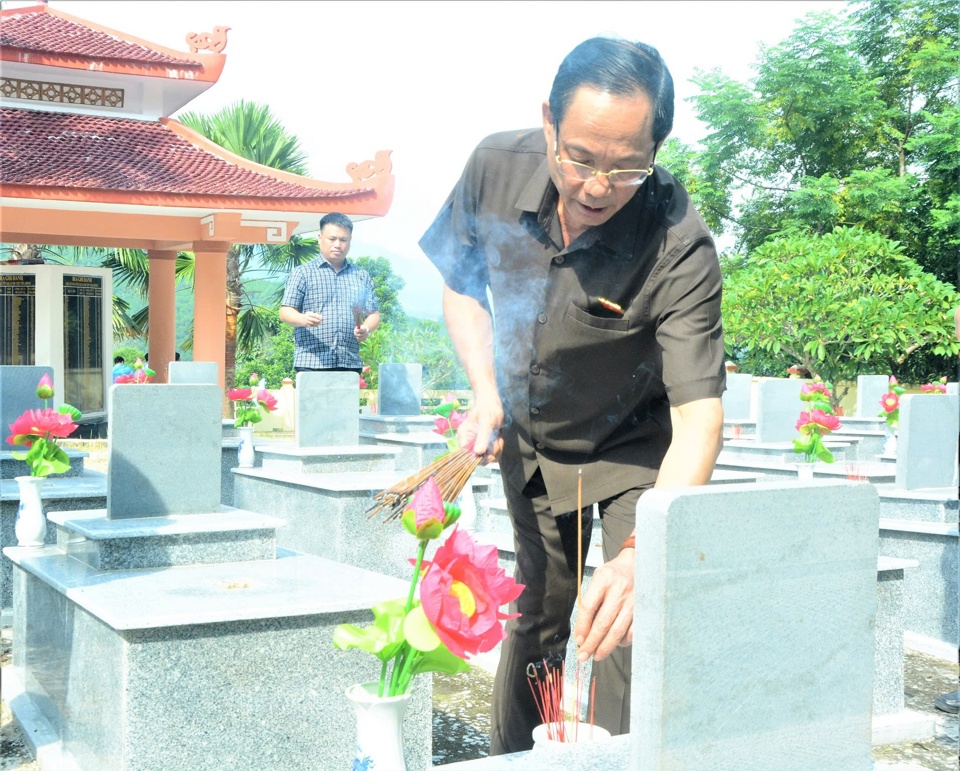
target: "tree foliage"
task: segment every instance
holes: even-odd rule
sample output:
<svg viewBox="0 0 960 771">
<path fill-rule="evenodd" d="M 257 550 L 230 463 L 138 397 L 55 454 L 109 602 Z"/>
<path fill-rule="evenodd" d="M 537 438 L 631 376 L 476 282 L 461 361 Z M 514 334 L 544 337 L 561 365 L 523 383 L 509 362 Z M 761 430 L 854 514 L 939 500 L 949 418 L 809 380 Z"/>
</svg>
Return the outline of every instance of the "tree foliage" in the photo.
<svg viewBox="0 0 960 771">
<path fill-rule="evenodd" d="M 955 357 L 960 351 L 960 343 L 954 338 L 949 320 L 960 301 L 960 293 L 923 270 L 900 245 L 880 235 L 856 228 L 839 228 L 825 236 L 797 235 L 771 240 L 755 250 L 750 259 L 728 267 L 722 303 L 726 340 L 730 354 L 759 351 L 766 357 L 779 357 L 784 367 L 797 363 L 827 382 L 855 381 L 858 374 L 893 374 L 900 377 L 909 359 L 925 351 L 939 357 Z M 924 378 L 938 379 L 944 372 L 928 372 Z M 835 394 L 836 404 L 845 396 L 842 390 Z"/>
<path fill-rule="evenodd" d="M 692 99 L 699 117 L 711 128 L 701 152 L 690 164 L 697 177 L 710 180 L 704 191 L 694 191 L 694 199 L 708 223 L 723 222 L 737 237 L 737 246 L 748 253 L 765 241 L 799 228 L 822 234 L 844 225 L 861 225 L 902 243 L 906 252 L 939 279 L 955 283 L 960 217 L 960 146 L 957 103 L 960 71 L 960 28 L 956 0 L 875 0 L 851 3 L 849 14 L 810 13 L 784 42 L 761 51 L 754 79 L 740 84 L 718 71 L 698 72 L 693 81 L 702 91 Z"/>
</svg>

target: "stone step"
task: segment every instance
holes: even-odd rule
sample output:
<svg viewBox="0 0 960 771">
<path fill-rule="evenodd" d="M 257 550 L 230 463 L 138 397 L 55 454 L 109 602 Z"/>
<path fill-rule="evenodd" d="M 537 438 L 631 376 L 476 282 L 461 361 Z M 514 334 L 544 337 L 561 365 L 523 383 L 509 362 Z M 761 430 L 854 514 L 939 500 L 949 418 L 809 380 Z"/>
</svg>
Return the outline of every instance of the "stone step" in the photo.
<svg viewBox="0 0 960 771">
<path fill-rule="evenodd" d="M 359 425 L 360 432 L 370 434 L 402 434 L 428 432 L 432 432 L 435 426 L 435 416 L 429 415 L 397 416 L 361 414 Z"/>
<path fill-rule="evenodd" d="M 814 466 L 814 477 L 827 479 L 846 478 L 856 478 L 876 484 L 893 483 L 895 478 L 895 468 L 893 464 L 876 461 L 867 461 L 849 465 L 840 461 L 830 464 L 819 462 Z M 745 472 L 757 475 L 757 481 L 771 481 L 784 478 L 797 479 L 797 472 L 795 464 L 775 460 L 771 458 L 759 457 L 752 459 L 741 459 L 726 457 L 722 451 L 716 465 L 716 470 Z"/>
<path fill-rule="evenodd" d="M 395 472 L 398 457 L 402 452 L 401 448 L 384 446 L 364 445 L 333 447 L 298 447 L 290 443 L 278 443 L 262 444 L 255 441 L 254 448 L 258 458 L 258 466 L 264 469 L 275 470 L 282 473 L 293 472 L 311 473 L 372 472 Z"/>
<path fill-rule="evenodd" d="M 48 519 L 59 527 L 58 544 L 66 554 L 95 569 L 105 571 L 153 568 L 273 559 L 276 552 L 276 529 L 286 523 L 281 519 L 223 505 L 217 512 L 137 518 L 109 519 L 106 509 L 48 513 Z"/>
<path fill-rule="evenodd" d="M 361 445 L 374 445 L 384 447 L 398 448 L 400 452 L 396 459 L 396 469 L 411 472 L 422 469 L 429 465 L 440 456 L 449 451 L 444 439 L 434 432 L 388 433 L 372 434 L 361 431 L 359 439 Z"/>
</svg>

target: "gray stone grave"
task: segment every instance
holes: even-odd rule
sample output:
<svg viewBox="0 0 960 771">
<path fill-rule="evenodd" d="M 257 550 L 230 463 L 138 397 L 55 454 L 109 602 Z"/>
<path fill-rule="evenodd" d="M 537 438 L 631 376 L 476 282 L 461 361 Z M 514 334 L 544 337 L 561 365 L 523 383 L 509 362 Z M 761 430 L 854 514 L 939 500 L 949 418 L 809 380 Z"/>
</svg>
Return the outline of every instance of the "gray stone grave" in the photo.
<svg viewBox="0 0 960 771">
<path fill-rule="evenodd" d="M 857 392 L 856 415 L 860 417 L 876 417 L 880 409 L 880 400 L 883 394 L 888 392 L 889 376 L 885 375 L 859 375 L 857 379 Z"/>
<path fill-rule="evenodd" d="M 421 415 L 422 364 L 380 363 L 378 373 L 378 414 L 383 415 Z"/>
<path fill-rule="evenodd" d="M 298 372 L 296 378 L 296 422 L 295 433 L 297 447 L 359 445 L 359 376 L 353 372 L 322 372 Z"/>
<path fill-rule="evenodd" d="M 645 589 L 637 595 L 633 644 L 632 769 L 741 769 L 870 769 L 877 575 L 879 502 L 875 488 L 867 484 L 820 482 L 789 487 L 770 484 L 651 491 L 642 497 L 637 512 L 638 539 L 635 584 Z"/>
<path fill-rule="evenodd" d="M 4 670 L 3 695 L 45 768 L 114 771 L 175 768 L 202 771 L 349 767 L 355 745 L 355 719 L 343 690 L 355 683 L 377 680 L 381 666 L 374 656 L 334 650 L 331 636 L 338 623 L 369 623 L 372 603 L 405 596 L 410 582 L 276 547 L 276 529 L 285 523 L 273 516 L 219 505 L 220 391 L 215 385 L 115 385 L 110 392 L 113 426 L 133 421 L 137 429 L 112 431 L 109 450 L 112 481 L 106 509 L 50 514 L 57 528 L 57 545 L 34 548 L 7 547 L 2 552 L 13 564 L 13 666 Z M 409 767 L 426 768 L 431 756 L 431 675 L 419 676 L 405 721 Z M 174 486 L 209 501 L 210 485 L 214 503 L 206 512 L 180 494 L 166 496 L 155 492 Z M 113 517 L 112 505 L 126 506 L 128 497 L 141 502 L 140 516 Z M 166 462 L 155 454 L 158 441 L 172 459 L 188 458 L 194 469 L 186 472 L 179 460 Z"/>
<path fill-rule="evenodd" d="M 798 379 L 763 378 L 757 383 L 756 442 L 783 442 L 790 441 L 798 435 L 795 427 L 803 405 L 798 396 L 805 381 Z"/>
<path fill-rule="evenodd" d="M 948 394 L 921 395 L 913 394 L 901 396 L 896 466 L 896 487 L 908 490 L 927 488 L 948 488 L 956 489 L 958 480 L 958 434 L 960 430 L 960 397 Z"/>
<path fill-rule="evenodd" d="M 753 376 L 749 374 L 732 373 L 728 372 L 726 376 L 727 389 L 722 396 L 723 409 L 725 422 L 736 421 L 749 421 L 754 419 L 751 409 Z"/>
<path fill-rule="evenodd" d="M 221 418 L 222 391 L 216 385 L 122 385 L 111 385 L 108 397 L 110 419 L 108 487 L 108 511 L 111 519 L 134 518 L 174 514 L 206 513 L 217 510 L 220 504 Z"/>
<path fill-rule="evenodd" d="M 206 384 L 219 386 L 219 377 L 218 366 L 216 362 L 193 361 L 176 361 L 168 363 L 169 370 L 168 383 L 173 384 Z"/>
</svg>

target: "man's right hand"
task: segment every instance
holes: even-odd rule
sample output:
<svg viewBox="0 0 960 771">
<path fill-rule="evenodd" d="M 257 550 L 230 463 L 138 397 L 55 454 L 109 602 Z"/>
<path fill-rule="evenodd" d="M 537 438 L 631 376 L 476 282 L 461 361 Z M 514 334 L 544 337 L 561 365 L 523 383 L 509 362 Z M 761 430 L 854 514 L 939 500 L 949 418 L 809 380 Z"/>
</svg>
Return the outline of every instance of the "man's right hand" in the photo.
<svg viewBox="0 0 960 771">
<path fill-rule="evenodd" d="M 322 314 L 310 311 L 302 313 L 303 327 L 314 327 L 319 326 L 322 322 L 323 318 Z"/>
<path fill-rule="evenodd" d="M 477 399 L 458 430 L 457 435 L 461 447 L 471 448 L 478 455 L 482 455 L 482 465 L 498 461 L 503 447 L 503 440 L 499 433 L 503 420 L 503 408 L 498 396 L 486 399 Z"/>
</svg>

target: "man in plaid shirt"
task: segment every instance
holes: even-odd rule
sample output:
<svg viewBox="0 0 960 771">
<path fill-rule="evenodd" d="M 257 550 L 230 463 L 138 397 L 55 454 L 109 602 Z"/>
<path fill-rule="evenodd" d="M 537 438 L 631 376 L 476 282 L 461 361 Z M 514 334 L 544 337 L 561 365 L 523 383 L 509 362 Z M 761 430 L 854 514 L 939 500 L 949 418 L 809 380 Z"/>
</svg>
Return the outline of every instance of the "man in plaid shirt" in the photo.
<svg viewBox="0 0 960 771">
<path fill-rule="evenodd" d="M 379 305 L 369 273 L 346 260 L 352 235 L 353 223 L 345 214 L 331 213 L 321 218 L 319 242 L 321 257 L 297 268 L 288 277 L 280 310 L 280 320 L 294 327 L 295 341 L 294 367 L 296 371 L 362 371 L 362 363 L 359 353 L 360 344 L 370 336 L 380 323 Z"/>
</svg>

